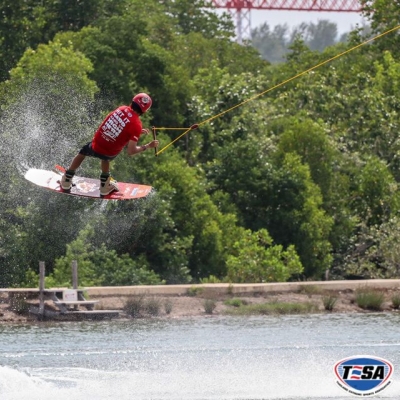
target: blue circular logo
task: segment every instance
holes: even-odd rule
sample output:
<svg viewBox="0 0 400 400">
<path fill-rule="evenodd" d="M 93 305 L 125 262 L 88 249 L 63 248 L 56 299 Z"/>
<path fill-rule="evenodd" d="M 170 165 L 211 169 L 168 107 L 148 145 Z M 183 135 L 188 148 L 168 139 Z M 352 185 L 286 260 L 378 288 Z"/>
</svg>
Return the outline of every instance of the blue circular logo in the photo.
<svg viewBox="0 0 400 400">
<path fill-rule="evenodd" d="M 337 383 L 342 389 L 351 394 L 359 396 L 372 396 L 378 394 L 388 387 L 391 382 L 390 378 L 393 373 L 393 366 L 389 361 L 372 356 L 354 356 L 338 361 L 334 367 L 334 371 L 337 378 Z"/>
</svg>

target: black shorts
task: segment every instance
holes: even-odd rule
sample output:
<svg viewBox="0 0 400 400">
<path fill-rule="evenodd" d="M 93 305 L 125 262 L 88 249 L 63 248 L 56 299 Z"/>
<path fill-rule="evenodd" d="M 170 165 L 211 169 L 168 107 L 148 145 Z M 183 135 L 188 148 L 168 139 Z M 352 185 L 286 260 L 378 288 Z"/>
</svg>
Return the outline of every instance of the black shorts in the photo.
<svg viewBox="0 0 400 400">
<path fill-rule="evenodd" d="M 110 161 L 114 159 L 117 156 L 109 156 L 103 155 L 94 151 L 92 147 L 91 142 L 90 142 L 83 146 L 82 148 L 79 152 L 79 154 L 81 154 L 85 156 L 88 156 L 98 158 L 102 160 L 106 160 L 106 161 L 110 160 Z"/>
</svg>

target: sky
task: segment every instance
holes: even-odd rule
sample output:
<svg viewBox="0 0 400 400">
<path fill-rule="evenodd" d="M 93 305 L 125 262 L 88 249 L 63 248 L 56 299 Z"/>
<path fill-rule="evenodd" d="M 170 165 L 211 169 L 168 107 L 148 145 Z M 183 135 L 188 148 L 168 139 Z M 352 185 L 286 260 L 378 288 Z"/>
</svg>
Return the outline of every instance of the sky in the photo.
<svg viewBox="0 0 400 400">
<path fill-rule="evenodd" d="M 362 25 L 362 22 L 368 23 L 361 15 L 355 12 L 323 12 L 291 11 L 259 10 L 251 10 L 251 28 L 253 29 L 266 22 L 272 28 L 277 25 L 281 25 L 287 23 L 291 28 L 300 24 L 303 22 L 311 22 L 316 23 L 320 20 L 329 20 L 329 21 L 337 24 L 339 34 L 348 32 L 355 28 L 357 24 Z"/>
<path fill-rule="evenodd" d="M 271 30 L 277 25 L 282 25 L 286 23 L 290 29 L 299 25 L 303 22 L 317 24 L 319 20 L 327 20 L 336 24 L 338 29 L 338 34 L 339 38 L 343 33 L 349 32 L 358 25 L 368 24 L 368 21 L 362 18 L 361 14 L 354 12 L 320 12 L 298 11 L 261 10 L 250 10 L 250 23 L 251 29 L 258 27 L 264 23 L 268 24 Z M 227 9 L 218 9 L 217 13 L 227 12 Z M 243 19 L 243 27 L 246 23 Z"/>
</svg>

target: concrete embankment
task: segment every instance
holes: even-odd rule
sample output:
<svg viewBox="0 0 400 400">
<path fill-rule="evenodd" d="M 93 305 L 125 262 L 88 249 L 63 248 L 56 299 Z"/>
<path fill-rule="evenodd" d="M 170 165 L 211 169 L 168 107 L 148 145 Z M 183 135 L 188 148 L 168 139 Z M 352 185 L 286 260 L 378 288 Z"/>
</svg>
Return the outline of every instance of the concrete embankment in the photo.
<svg viewBox="0 0 400 400">
<path fill-rule="evenodd" d="M 323 290 L 333 291 L 354 290 L 362 288 L 389 289 L 400 289 L 400 279 L 377 279 L 375 280 L 321 281 L 300 282 L 278 283 L 240 284 L 227 284 L 223 283 L 207 284 L 166 285 L 144 286 L 127 286 L 105 287 L 94 287 L 86 288 L 87 295 L 95 297 L 118 296 L 151 295 L 172 296 L 182 296 L 197 288 L 201 289 L 204 295 L 238 294 L 268 293 L 287 292 L 296 292 L 301 290 L 305 287 L 317 287 Z"/>
<path fill-rule="evenodd" d="M 333 291 L 355 290 L 363 288 L 371 288 L 389 290 L 393 290 L 400 289 L 400 279 L 376 279 L 372 280 L 354 280 L 297 282 L 277 283 L 232 284 L 221 283 L 209 284 L 162 285 L 123 286 L 101 287 L 90 287 L 84 288 L 85 292 L 91 297 L 124 296 L 147 295 L 158 296 L 181 296 L 186 295 L 192 290 L 200 289 L 204 295 L 239 294 L 269 293 L 296 292 L 308 287 L 315 287 L 322 290 Z M 0 289 L 0 293 L 7 293 L 12 294 L 21 293 L 36 293 L 40 290 L 36 288 L 16 289 Z"/>
</svg>

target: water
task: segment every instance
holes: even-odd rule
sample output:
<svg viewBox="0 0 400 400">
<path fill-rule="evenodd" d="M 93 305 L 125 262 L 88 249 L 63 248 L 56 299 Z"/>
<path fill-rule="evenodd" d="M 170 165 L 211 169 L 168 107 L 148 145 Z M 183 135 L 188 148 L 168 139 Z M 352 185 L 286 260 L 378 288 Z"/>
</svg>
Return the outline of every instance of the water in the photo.
<svg viewBox="0 0 400 400">
<path fill-rule="evenodd" d="M 344 315 L 321 315 L 270 317 L 227 317 L 173 320 L 145 320 L 40 324 L 17 326 L 0 326 L 0 400 L 72 399 L 76 400 L 129 399 L 192 399 L 342 399 L 355 398 L 336 386 L 333 365 L 342 358 L 363 354 L 377 356 L 391 361 L 395 369 L 391 386 L 376 398 L 400 399 L 400 383 L 396 369 L 400 364 L 400 314 L 368 314 Z"/>
</svg>

